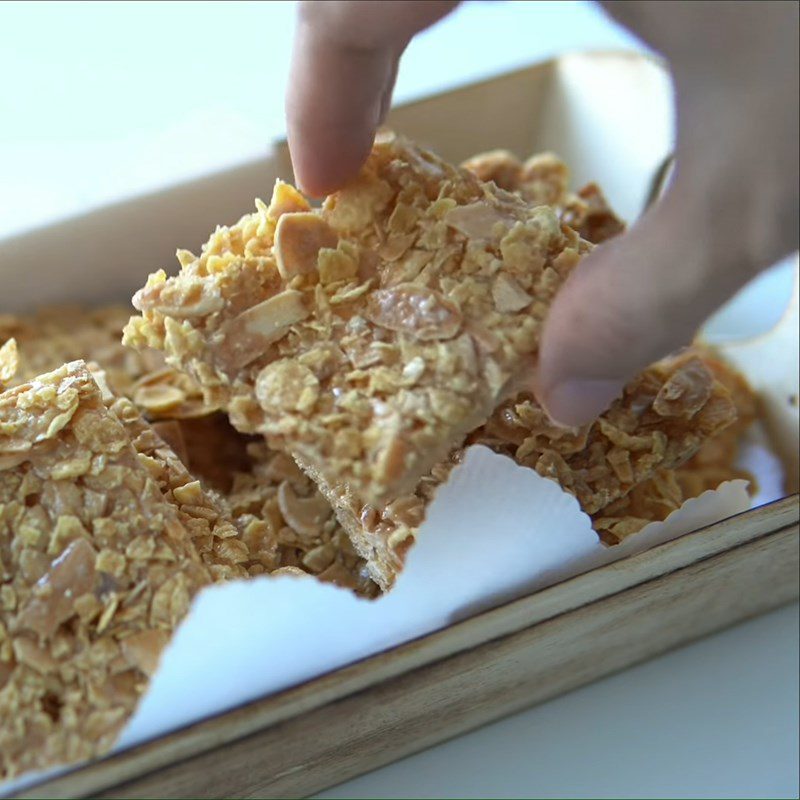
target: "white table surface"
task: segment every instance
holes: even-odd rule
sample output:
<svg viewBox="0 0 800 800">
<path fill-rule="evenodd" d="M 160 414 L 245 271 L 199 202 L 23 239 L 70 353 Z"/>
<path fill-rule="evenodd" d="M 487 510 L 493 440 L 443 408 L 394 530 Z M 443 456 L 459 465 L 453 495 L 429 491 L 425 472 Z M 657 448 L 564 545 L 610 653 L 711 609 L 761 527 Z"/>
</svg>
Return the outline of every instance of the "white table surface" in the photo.
<svg viewBox="0 0 800 800">
<path fill-rule="evenodd" d="M 265 151 L 267 142 L 283 131 L 282 107 L 294 3 L 249 3 L 32 3 L 2 2 L 0 16 L 0 237 L 49 223 L 102 204 L 235 164 Z M 320 797 L 719 797 L 798 797 L 798 608 L 795 604 L 324 792 Z M 396 94 L 402 100 L 500 72 L 571 49 L 637 47 L 636 43 L 588 3 L 482 3 L 471 3 L 413 43 L 403 62 Z"/>
</svg>

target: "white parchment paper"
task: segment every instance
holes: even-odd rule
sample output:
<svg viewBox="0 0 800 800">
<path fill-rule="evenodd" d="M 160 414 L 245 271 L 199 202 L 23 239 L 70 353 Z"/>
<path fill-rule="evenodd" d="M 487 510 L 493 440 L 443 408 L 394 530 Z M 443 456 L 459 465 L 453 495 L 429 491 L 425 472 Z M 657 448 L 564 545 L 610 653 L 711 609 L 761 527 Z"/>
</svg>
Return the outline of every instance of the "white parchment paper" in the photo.
<svg viewBox="0 0 800 800">
<path fill-rule="evenodd" d="M 124 747 L 314 677 L 380 651 L 438 629 L 485 608 L 643 550 L 749 508 L 746 481 L 732 481 L 687 503 L 663 523 L 650 525 L 623 545 L 610 549 L 602 545 L 575 500 L 554 483 L 483 447 L 473 447 L 436 497 L 394 591 L 372 602 L 310 577 L 266 577 L 214 586 L 202 592 L 169 646 L 148 691 L 118 744 Z"/>
</svg>

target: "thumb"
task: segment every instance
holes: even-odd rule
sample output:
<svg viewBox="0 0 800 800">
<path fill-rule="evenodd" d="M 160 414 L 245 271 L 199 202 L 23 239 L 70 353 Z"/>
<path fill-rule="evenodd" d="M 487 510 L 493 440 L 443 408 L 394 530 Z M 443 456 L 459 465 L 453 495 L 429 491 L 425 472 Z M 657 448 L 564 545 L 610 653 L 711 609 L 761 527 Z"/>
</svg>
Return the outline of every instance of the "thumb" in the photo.
<svg viewBox="0 0 800 800">
<path fill-rule="evenodd" d="M 598 247 L 580 263 L 555 298 L 544 327 L 536 379 L 538 399 L 555 421 L 569 426 L 587 424 L 605 410 L 621 394 L 625 384 L 649 364 L 690 343 L 705 319 L 739 289 L 753 274 L 747 263 L 717 242 L 708 241 L 709 226 L 701 226 L 687 210 L 688 206 L 673 190 L 629 232 Z"/>
</svg>

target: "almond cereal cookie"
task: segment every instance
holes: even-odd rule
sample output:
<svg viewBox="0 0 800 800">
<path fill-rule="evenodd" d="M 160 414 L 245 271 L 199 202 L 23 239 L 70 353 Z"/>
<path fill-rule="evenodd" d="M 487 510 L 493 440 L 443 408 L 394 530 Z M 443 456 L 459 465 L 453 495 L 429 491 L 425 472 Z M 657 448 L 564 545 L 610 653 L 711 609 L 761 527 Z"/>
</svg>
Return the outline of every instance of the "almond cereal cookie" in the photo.
<svg viewBox="0 0 800 800">
<path fill-rule="evenodd" d="M 500 406 L 487 423 L 468 436 L 466 445 L 480 444 L 513 459 L 517 464 L 535 469 L 542 476 L 556 480 L 564 490 L 576 496 L 583 510 L 592 516 L 625 497 L 638 486 L 659 475 L 654 484 L 641 492 L 640 503 L 657 489 L 668 500 L 683 494 L 671 470 L 686 461 L 736 419 L 736 409 L 730 394 L 697 352 L 691 350 L 657 363 L 631 382 L 620 399 L 594 423 L 580 428 L 566 428 L 554 425 L 531 395 L 522 394 Z M 435 491 L 462 457 L 464 449 L 457 449 L 420 482 L 414 491 L 381 508 L 364 504 L 345 486 L 329 485 L 314 475 L 362 555 L 366 558 L 371 575 L 385 589 L 392 585 Z M 612 522 L 597 515 L 603 530 Z M 657 507 L 654 497 L 648 508 Z"/>
<path fill-rule="evenodd" d="M 277 184 L 271 204 L 214 233 L 199 258 L 182 251 L 180 275 L 153 274 L 133 302 L 143 313 L 126 327 L 125 343 L 164 350 L 170 363 L 189 372 L 202 386 L 209 404 L 223 406 L 239 431 L 264 434 L 272 447 L 289 452 L 332 485 L 344 484 L 363 501 L 382 505 L 412 490 L 422 477 L 517 388 L 515 378 L 531 375 L 542 321 L 557 288 L 590 246 L 560 222 L 551 207 L 535 207 L 446 163 L 400 138 L 389 137 L 377 142 L 360 177 L 313 212 L 303 197 L 286 184 Z"/>
<path fill-rule="evenodd" d="M 96 361 L 106 370 L 108 383 L 116 394 L 128 394 L 138 377 L 164 367 L 163 355 L 155 351 L 137 352 L 121 345 L 122 330 L 130 315 L 130 310 L 121 304 L 93 309 L 69 306 L 41 308 L 30 314 L 0 315 L 0 345 L 14 338 L 18 353 L 14 379 L 4 379 L 7 385 L 29 381 L 41 374 L 58 368 L 65 363 L 77 360 Z"/>
<path fill-rule="evenodd" d="M 247 578 L 292 567 L 367 597 L 374 597 L 379 592 L 334 516 L 333 510 L 291 459 L 269 450 L 259 437 L 246 437 L 235 431 L 221 414 L 147 423 L 132 400 L 105 395 L 113 413 L 123 422 L 137 452 L 167 500 L 174 504 L 203 562 L 215 581 Z M 93 374 L 102 386 L 105 374 L 94 366 Z"/>
<path fill-rule="evenodd" d="M 703 353 L 703 361 L 730 392 L 737 414 L 735 421 L 717 434 L 704 441 L 694 456 L 677 469 L 658 469 L 653 477 L 634 487 L 630 493 L 602 509 L 593 516 L 593 527 L 606 544 L 618 544 L 627 537 L 638 532 L 649 523 L 664 520 L 688 499 L 696 497 L 706 491 L 715 489 L 726 481 L 737 479 L 747 480 L 749 494 L 754 495 L 758 487 L 755 477 L 748 471 L 735 466 L 742 436 L 756 418 L 756 396 L 743 377 L 718 358 Z"/>
<path fill-rule="evenodd" d="M 123 424 L 104 404 L 100 389 L 82 362 L 74 362 L 0 394 L 0 720 L 0 778 L 7 779 L 19 773 L 94 757 L 108 750 L 133 711 L 157 665 L 162 648 L 187 611 L 193 595 L 211 580 L 176 509 L 167 501 L 131 443 Z"/>
<path fill-rule="evenodd" d="M 582 238 L 594 244 L 599 244 L 625 231 L 625 224 L 616 216 L 597 183 L 589 183 L 576 193 L 569 192 L 569 171 L 567 165 L 553 153 L 543 153 L 532 156 L 523 164 L 512 152 L 505 150 L 495 150 L 474 156 L 463 163 L 462 167 L 471 171 L 484 181 L 494 181 L 497 186 L 507 191 L 516 193 L 530 203 L 550 205 L 557 209 L 563 222 L 578 232 Z"/>
<path fill-rule="evenodd" d="M 126 424 L 137 448 L 145 455 L 153 476 L 166 492 L 178 487 L 180 497 L 195 493 L 193 517 L 187 518 L 183 510 L 193 511 L 190 503 L 179 503 L 171 493 L 169 499 L 177 504 L 203 558 L 215 580 L 241 578 L 292 566 L 372 598 L 378 587 L 366 576 L 363 560 L 356 555 L 341 527 L 328 521 L 334 517 L 329 506 L 314 536 L 307 525 L 299 533 L 282 518 L 280 511 L 262 516 L 263 508 L 271 509 L 267 496 L 274 498 L 282 481 L 260 484 L 259 460 L 252 458 L 247 448 L 262 439 L 237 433 L 225 416 L 204 402 L 200 389 L 188 375 L 165 365 L 162 353 L 151 350 L 138 353 L 120 344 L 121 330 L 131 315 L 126 307 L 110 306 L 94 309 L 59 307 L 42 309 L 32 314 L 0 317 L 0 341 L 12 334 L 0 348 L 0 385 L 13 386 L 78 357 L 93 361 L 92 374 L 108 388 L 106 402 L 119 404 L 114 409 Z M 264 496 L 258 508 L 250 501 L 247 518 L 234 520 L 232 508 L 240 506 L 239 499 L 228 496 L 235 481 L 258 487 Z M 305 477 L 297 490 L 301 500 L 317 493 Z M 275 455 L 259 445 L 255 450 L 266 459 Z M 114 393 L 129 397 L 136 407 L 117 399 Z M 176 465 L 176 457 L 187 469 Z M 151 422 L 151 428 L 139 414 Z"/>
</svg>

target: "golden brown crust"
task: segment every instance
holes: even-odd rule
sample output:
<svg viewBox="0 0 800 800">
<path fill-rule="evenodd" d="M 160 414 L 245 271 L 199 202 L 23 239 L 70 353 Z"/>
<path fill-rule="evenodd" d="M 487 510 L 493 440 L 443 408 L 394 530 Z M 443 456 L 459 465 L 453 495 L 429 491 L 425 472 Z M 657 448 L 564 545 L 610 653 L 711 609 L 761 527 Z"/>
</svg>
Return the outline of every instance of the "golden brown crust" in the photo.
<svg viewBox="0 0 800 800">
<path fill-rule="evenodd" d="M 165 365 L 162 354 L 154 350 L 138 353 L 120 344 L 122 329 L 131 316 L 129 310 L 121 305 L 95 309 L 71 307 L 46 308 L 29 315 L 0 316 L 0 378 L 12 386 L 35 377 L 34 368 L 55 369 L 66 359 L 82 357 L 93 362 L 92 373 L 107 390 L 107 403 L 117 402 L 116 412 L 130 421 L 129 432 L 162 489 L 180 487 L 199 479 L 198 499 L 181 507 L 199 506 L 187 524 L 196 536 L 196 544 L 216 580 L 242 578 L 291 566 L 371 597 L 376 595 L 377 587 L 366 575 L 363 564 L 329 509 L 316 534 L 311 536 L 307 525 L 299 535 L 283 517 L 275 499 L 286 476 L 265 466 L 276 455 L 259 443 L 262 439 L 238 433 L 221 413 L 205 403 L 198 385 L 187 375 Z M 300 499 L 315 495 L 315 488 L 292 464 L 294 486 Z M 136 408 L 114 396 L 114 391 L 132 400 Z M 12 333 L 20 340 L 19 348 L 14 338 L 3 340 Z M 139 413 L 152 423 L 150 429 Z"/>
<path fill-rule="evenodd" d="M 279 183 L 272 204 L 213 235 L 199 259 L 182 253 L 182 273 L 170 279 L 158 272 L 134 300 L 142 314 L 125 329 L 128 344 L 163 349 L 172 363 L 192 372 L 212 403 L 224 405 L 239 430 L 264 433 L 271 445 L 289 452 L 319 472 L 329 484 L 345 484 L 362 499 L 384 504 L 408 491 L 509 393 L 514 376 L 531 371 L 543 317 L 558 286 L 588 247 L 545 206 L 535 207 L 479 181 L 398 138 L 377 144 L 362 174 L 353 184 L 327 200 L 321 212 L 308 212 L 304 199 Z"/>
<path fill-rule="evenodd" d="M 573 193 L 569 191 L 569 171 L 566 164 L 556 155 L 548 152 L 534 155 L 523 164 L 513 153 L 502 149 L 475 155 L 461 165 L 475 174 L 482 180 L 495 182 L 499 187 L 519 195 L 528 202 L 551 205 L 558 211 L 561 221 L 576 231 L 583 239 L 594 244 L 599 244 L 625 231 L 625 225 L 614 212 L 598 185 L 592 182 Z"/>
<path fill-rule="evenodd" d="M 122 422 L 105 407 L 100 390 L 83 363 L 75 362 L 0 394 L 0 719 L 0 777 L 7 778 L 20 772 L 93 757 L 107 750 L 132 712 L 170 635 L 187 611 L 192 595 L 211 580 L 176 509 L 167 501 L 134 448 Z"/>
<path fill-rule="evenodd" d="M 573 429 L 555 426 L 532 396 L 524 393 L 500 406 L 487 423 L 468 436 L 467 444 L 480 444 L 513 459 L 517 464 L 535 469 L 541 476 L 554 479 L 568 492 L 576 496 L 583 510 L 600 521 L 598 529 L 604 531 L 611 525 L 631 531 L 634 524 L 628 518 L 636 516 L 644 506 L 653 514 L 680 495 L 679 506 L 684 498 L 676 477 L 671 471 L 693 456 L 704 443 L 711 441 L 736 419 L 736 409 L 728 391 L 701 359 L 702 352 L 691 350 L 653 365 L 628 385 L 623 396 L 592 425 Z M 421 481 L 415 491 L 382 509 L 360 503 L 347 487 L 327 485 L 318 475 L 311 474 L 336 508 L 341 521 L 367 562 L 372 577 L 385 589 L 392 585 L 431 499 L 464 453 L 460 447 Z M 630 501 L 635 506 L 628 510 L 624 500 L 636 487 L 654 480 Z"/>
</svg>

